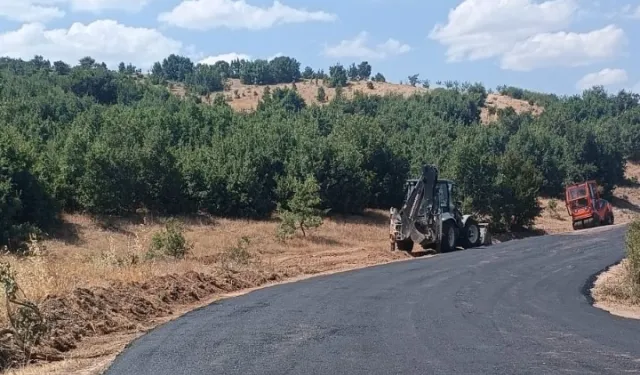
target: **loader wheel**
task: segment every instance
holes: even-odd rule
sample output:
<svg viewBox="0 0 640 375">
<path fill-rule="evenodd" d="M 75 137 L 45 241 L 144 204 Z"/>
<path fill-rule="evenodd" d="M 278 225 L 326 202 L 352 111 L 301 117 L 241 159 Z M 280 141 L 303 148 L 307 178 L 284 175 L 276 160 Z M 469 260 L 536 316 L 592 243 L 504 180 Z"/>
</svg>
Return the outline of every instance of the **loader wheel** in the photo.
<svg viewBox="0 0 640 375">
<path fill-rule="evenodd" d="M 447 221 L 443 223 L 443 229 L 441 243 L 440 252 L 445 253 L 456 249 L 456 241 L 458 236 L 456 228 L 451 221 Z"/>
<path fill-rule="evenodd" d="M 398 250 L 404 251 L 408 251 L 408 252 L 412 251 L 414 244 L 414 242 L 410 239 L 406 240 L 396 242 L 396 243 Z"/>
<path fill-rule="evenodd" d="M 465 249 L 477 247 L 481 245 L 480 229 L 478 223 L 474 219 L 470 218 L 466 221 L 464 229 L 462 229 L 461 244 Z"/>
</svg>

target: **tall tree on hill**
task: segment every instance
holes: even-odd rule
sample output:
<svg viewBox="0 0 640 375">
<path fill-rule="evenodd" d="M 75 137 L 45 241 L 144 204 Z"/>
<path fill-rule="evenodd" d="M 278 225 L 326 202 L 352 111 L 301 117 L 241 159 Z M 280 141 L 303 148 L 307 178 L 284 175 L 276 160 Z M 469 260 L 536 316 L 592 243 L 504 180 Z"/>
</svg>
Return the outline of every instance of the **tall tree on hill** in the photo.
<svg viewBox="0 0 640 375">
<path fill-rule="evenodd" d="M 184 82 L 189 75 L 193 74 L 194 66 L 193 62 L 187 57 L 171 54 L 170 56 L 163 60 L 162 65 L 163 72 L 166 79 L 180 82 Z"/>
<path fill-rule="evenodd" d="M 358 74 L 359 78 L 363 80 L 367 80 L 369 79 L 371 75 L 372 69 L 371 65 L 366 61 L 362 61 L 358 66 Z"/>
<path fill-rule="evenodd" d="M 280 56 L 273 59 L 269 62 L 269 65 L 273 79 L 275 83 L 290 83 L 299 81 L 301 77 L 300 68 L 300 63 L 295 59 L 290 57 L 284 56 Z"/>
<path fill-rule="evenodd" d="M 314 71 L 310 66 L 306 66 L 302 74 L 302 78 L 306 79 L 310 79 L 314 78 Z"/>
<path fill-rule="evenodd" d="M 346 69 L 339 63 L 329 68 L 329 79 L 328 83 L 329 87 L 346 87 L 348 80 Z"/>
<path fill-rule="evenodd" d="M 349 67 L 348 72 L 348 76 L 350 80 L 355 81 L 359 79 L 359 70 L 355 63 L 352 63 Z"/>
</svg>

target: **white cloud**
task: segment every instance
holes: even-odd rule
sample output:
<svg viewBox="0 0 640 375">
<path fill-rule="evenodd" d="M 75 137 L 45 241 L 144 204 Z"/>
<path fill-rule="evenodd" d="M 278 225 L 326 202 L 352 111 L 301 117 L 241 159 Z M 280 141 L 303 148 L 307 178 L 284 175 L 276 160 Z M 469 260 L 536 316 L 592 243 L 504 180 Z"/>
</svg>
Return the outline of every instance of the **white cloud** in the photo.
<svg viewBox="0 0 640 375">
<path fill-rule="evenodd" d="M 321 22 L 330 22 L 336 20 L 338 16 L 322 11 L 308 11 L 304 9 L 296 9 L 283 4 L 276 0 L 271 6 L 265 8 L 248 4 L 245 0 L 184 0 L 172 10 L 159 15 L 157 20 L 171 25 L 183 28 L 197 30 L 208 30 L 223 27 L 234 29 L 244 29 L 255 30 L 266 29 L 278 25 L 292 23 L 300 23 L 316 21 Z"/>
<path fill-rule="evenodd" d="M 243 60 L 252 60 L 250 55 L 231 52 L 232 53 L 223 54 L 215 56 L 210 56 L 203 59 L 198 63 L 205 64 L 214 65 L 218 61 L 225 61 L 229 63 L 234 60 L 238 59 Z"/>
<path fill-rule="evenodd" d="M 12 21 L 25 22 L 47 22 L 54 19 L 64 17 L 65 13 L 61 9 L 54 5 L 55 0 L 0 0 L 0 18 L 5 18 Z"/>
<path fill-rule="evenodd" d="M 67 13 L 61 7 L 68 6 L 71 11 L 78 12 L 83 11 L 95 13 L 99 13 L 105 10 L 120 10 L 136 12 L 141 10 L 152 1 L 150 0 L 0 0 L 0 18 L 5 18 L 13 21 L 26 22 L 47 22 L 55 19 L 64 17 Z"/>
<path fill-rule="evenodd" d="M 476 60 L 498 56 L 510 50 L 519 42 L 540 33 L 559 31 L 567 27 L 578 9 L 577 0 L 551 0 L 540 3 L 529 0 L 466 0 L 449 12 L 447 25 L 438 24 L 433 28 L 429 36 L 447 47 L 447 53 L 448 61 Z"/>
<path fill-rule="evenodd" d="M 372 59 L 383 59 L 391 56 L 403 54 L 410 51 L 411 47 L 396 40 L 389 38 L 386 42 L 371 46 L 367 46 L 368 38 L 368 33 L 363 31 L 357 35 L 354 39 L 348 40 L 342 40 L 339 44 L 332 46 L 325 46 L 324 54 L 328 56 L 337 58 L 348 57 Z"/>
<path fill-rule="evenodd" d="M 581 90 L 585 90 L 594 86 L 609 86 L 624 83 L 628 81 L 628 75 L 626 71 L 622 69 L 616 69 L 606 68 L 596 72 L 587 74 L 578 81 L 576 87 Z"/>
<path fill-rule="evenodd" d="M 71 25 L 69 29 L 53 29 L 47 30 L 44 25 L 37 23 L 25 24 L 20 29 L 0 34 L 0 56 L 7 56 L 17 58 L 30 59 L 37 54 L 52 61 L 62 60 L 75 65 L 83 56 L 91 56 L 99 62 L 104 62 L 111 67 L 115 67 L 120 61 L 130 62 L 143 69 L 149 68 L 155 61 L 159 61 L 172 53 L 179 53 L 184 50 L 181 42 L 168 38 L 155 29 L 132 27 L 125 26 L 113 20 L 98 20 L 89 24 L 75 23 Z"/>
<path fill-rule="evenodd" d="M 609 25 L 601 29 L 585 33 L 563 32 L 538 34 L 526 40 L 517 43 L 502 56 L 501 68 L 522 71 L 528 71 L 538 68 L 557 66 L 564 66 L 568 67 L 585 66 L 597 62 L 606 61 L 619 54 L 626 42 L 626 38 L 623 30 L 613 25 Z"/>
<path fill-rule="evenodd" d="M 132 12 L 137 12 L 141 10 L 151 2 L 151 0 L 68 0 L 71 4 L 72 11 L 86 11 L 96 13 L 106 10 L 120 10 Z"/>
<path fill-rule="evenodd" d="M 544 1 L 528 0 L 466 0 L 449 12 L 448 21 L 445 25 L 437 24 L 428 36 L 447 47 L 447 61 L 452 62 L 493 58 L 500 59 L 502 69 L 528 71 L 539 68 L 557 66 L 576 67 L 608 60 L 619 53 L 626 42 L 626 38 L 623 30 L 613 25 L 597 30 L 581 33 L 565 31 L 573 20 L 580 18 L 584 11 L 579 8 L 579 0 L 548 0 Z"/>
</svg>

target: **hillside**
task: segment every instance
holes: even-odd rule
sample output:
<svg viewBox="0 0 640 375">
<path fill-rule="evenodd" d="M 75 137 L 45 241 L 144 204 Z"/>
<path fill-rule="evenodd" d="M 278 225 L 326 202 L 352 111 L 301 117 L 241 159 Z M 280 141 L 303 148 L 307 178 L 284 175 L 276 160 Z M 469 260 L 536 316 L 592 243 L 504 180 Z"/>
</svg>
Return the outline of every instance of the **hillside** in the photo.
<svg viewBox="0 0 640 375">
<path fill-rule="evenodd" d="M 611 94 L 596 87 L 569 98 L 510 88 L 498 91 L 510 96 L 491 94 L 480 84 L 429 90 L 381 82 L 379 74 L 372 90 L 361 82 L 347 86 L 346 69 L 333 65 L 327 74 L 305 70 L 305 74 L 343 85 L 346 99 L 319 106 L 304 106 L 303 99 L 313 102 L 318 88 L 308 80 L 297 83 L 295 91 L 281 83 L 303 74 L 292 59 L 210 66 L 193 65 L 188 59 L 175 56 L 155 65 L 151 76 L 138 78 L 128 70 L 113 71 L 87 57 L 75 66 L 0 58 L 0 213 L 1 275 L 8 286 L 17 284 L 25 291 L 22 302 L 31 300 L 47 319 L 31 327 L 46 332 L 34 352 L 37 360 L 73 359 L 59 365 L 58 373 L 73 373 L 68 367 L 109 357 L 140 331 L 227 293 L 302 276 L 410 258 L 409 254 L 388 252 L 388 208 L 402 204 L 404 181 L 427 163 L 437 165 L 442 176 L 456 181 L 464 210 L 489 223 L 497 241 L 564 230 L 569 224 L 560 200 L 552 210 L 550 198 L 559 199 L 567 182 L 595 178 L 605 195 L 613 195 L 620 223 L 638 212 L 638 163 L 628 161 L 640 160 L 640 104 L 637 96 L 623 92 Z M 0 369 L 23 364 L 25 342 L 16 332 L 0 340 Z M 349 75 L 370 77 L 370 66 L 350 67 Z M 353 95 L 356 91 L 403 94 L 377 97 Z M 492 114 L 484 106 L 517 109 Z M 4 299 L 13 315 L 22 305 Z M 536 117 L 517 114 L 532 107 Z M 493 126 L 477 126 L 492 115 Z M 261 85 L 243 85 L 237 80 L 266 83 Z M 232 97 L 226 100 L 213 100 L 218 93 Z M 273 94 L 262 98 L 266 86 Z M 4 315 L 5 328 L 12 324 Z M 336 92 L 326 88 L 330 99 Z M 49 368 L 39 373 L 57 373 Z"/>
<path fill-rule="evenodd" d="M 278 88 L 286 88 L 293 89 L 294 85 L 290 84 L 260 85 L 243 85 L 239 79 L 228 79 L 228 89 L 224 93 L 225 99 L 236 111 L 254 111 L 263 97 L 265 88 L 273 89 Z M 389 94 L 408 96 L 415 94 L 422 94 L 427 93 L 431 90 L 423 87 L 386 82 L 352 81 L 343 90 L 345 98 L 352 98 L 355 92 L 359 91 L 365 94 L 383 96 Z M 542 107 L 524 100 L 517 99 L 504 95 L 492 93 L 487 95 L 485 106 L 481 110 L 481 119 L 483 123 L 494 122 L 498 120 L 497 110 L 511 107 L 519 114 L 529 112 L 537 116 L 544 111 Z M 302 80 L 296 83 L 295 88 L 306 103 L 323 105 L 334 99 L 336 94 L 336 89 L 324 86 L 320 81 L 317 85 L 313 79 L 307 80 Z M 170 91 L 181 97 L 185 96 L 186 90 L 183 84 L 174 82 L 169 84 Z M 318 88 L 322 86 L 326 94 L 326 101 L 320 102 L 317 98 Z M 211 103 L 215 97 L 215 93 L 201 97 L 205 101 Z M 373 88 L 369 87 L 370 82 Z"/>
<path fill-rule="evenodd" d="M 305 237 L 299 236 L 285 243 L 276 240 L 277 221 L 235 220 L 205 216 L 181 218 L 185 238 L 194 247 L 185 259 L 160 259 L 145 261 L 154 235 L 163 231 L 162 218 L 145 216 L 101 220 L 78 214 L 64 216 L 64 222 L 57 239 L 47 240 L 37 245 L 42 251 L 41 256 L 17 259 L 8 256 L 0 257 L 0 261 L 9 261 L 17 272 L 17 279 L 27 295 L 39 303 L 56 328 L 55 340 L 48 342 L 47 350 L 54 356 L 64 355 L 64 361 L 10 373 L 16 375 L 31 375 L 40 371 L 55 375 L 71 374 L 104 367 L 130 340 L 160 323 L 234 292 L 241 293 L 254 287 L 328 273 L 411 258 L 407 253 L 388 251 L 388 218 L 386 210 L 368 210 L 364 215 L 328 217 L 322 226 Z M 640 217 L 640 184 L 616 188 L 615 210 L 618 223 L 628 222 L 635 217 Z M 541 199 L 545 211 L 536 219 L 534 228 L 542 233 L 572 232 L 570 221 L 561 200 L 554 211 L 549 208 L 548 199 Z M 626 170 L 627 179 L 640 178 L 640 163 L 631 163 Z M 499 242 L 527 235 L 497 235 L 493 242 Z M 423 255 L 416 248 L 414 256 Z M 0 316 L 0 322 L 6 323 L 4 316 Z M 5 308 L 4 301 L 0 301 L 0 308 Z"/>
</svg>

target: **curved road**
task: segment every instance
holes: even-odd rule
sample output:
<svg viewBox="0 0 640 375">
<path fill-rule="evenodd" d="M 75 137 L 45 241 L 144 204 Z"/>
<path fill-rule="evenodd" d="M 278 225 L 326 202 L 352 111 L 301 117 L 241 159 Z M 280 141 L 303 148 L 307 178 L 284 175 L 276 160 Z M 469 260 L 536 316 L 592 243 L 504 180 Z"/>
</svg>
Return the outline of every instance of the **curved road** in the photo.
<svg viewBox="0 0 640 375">
<path fill-rule="evenodd" d="M 267 288 L 220 302 L 192 312 L 141 337 L 118 357 L 106 374 L 132 375 L 223 374 L 350 374 L 609 374 L 640 373 L 640 321 L 618 318 L 591 306 L 584 292 L 595 274 L 621 259 L 626 226 L 616 226 L 563 235 L 546 236 L 446 254 L 427 259 L 395 263 Z"/>
</svg>

